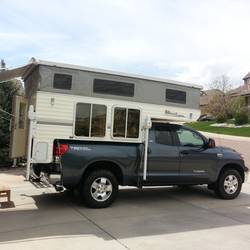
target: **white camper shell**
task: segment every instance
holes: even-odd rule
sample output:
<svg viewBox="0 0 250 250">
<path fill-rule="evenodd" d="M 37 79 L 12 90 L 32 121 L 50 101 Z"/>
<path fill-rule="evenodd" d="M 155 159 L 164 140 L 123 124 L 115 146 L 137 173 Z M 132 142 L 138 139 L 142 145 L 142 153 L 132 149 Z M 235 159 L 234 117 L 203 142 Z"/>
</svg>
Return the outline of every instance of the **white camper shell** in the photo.
<svg viewBox="0 0 250 250">
<path fill-rule="evenodd" d="M 0 72 L 0 83 L 21 76 L 25 86 L 25 97 L 17 96 L 13 104 L 13 115 L 11 143 L 11 158 L 27 157 L 28 163 L 49 163 L 53 161 L 53 144 L 55 139 L 61 139 L 128 142 L 143 143 L 152 120 L 188 122 L 197 120 L 200 114 L 200 86 L 169 80 L 84 67 L 73 65 L 37 60 L 32 58 L 29 64 L 19 68 Z"/>
</svg>

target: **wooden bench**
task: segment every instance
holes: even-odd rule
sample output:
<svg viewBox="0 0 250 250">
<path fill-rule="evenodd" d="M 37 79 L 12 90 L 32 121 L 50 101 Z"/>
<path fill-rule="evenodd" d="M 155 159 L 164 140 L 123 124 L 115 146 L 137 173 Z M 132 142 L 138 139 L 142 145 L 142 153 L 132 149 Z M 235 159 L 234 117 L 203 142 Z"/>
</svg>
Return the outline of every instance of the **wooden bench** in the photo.
<svg viewBox="0 0 250 250">
<path fill-rule="evenodd" d="M 0 185 L 0 198 L 7 198 L 7 202 L 10 203 L 11 199 L 10 198 L 11 194 L 11 190 L 9 186 L 3 185 L 5 186 Z"/>
</svg>

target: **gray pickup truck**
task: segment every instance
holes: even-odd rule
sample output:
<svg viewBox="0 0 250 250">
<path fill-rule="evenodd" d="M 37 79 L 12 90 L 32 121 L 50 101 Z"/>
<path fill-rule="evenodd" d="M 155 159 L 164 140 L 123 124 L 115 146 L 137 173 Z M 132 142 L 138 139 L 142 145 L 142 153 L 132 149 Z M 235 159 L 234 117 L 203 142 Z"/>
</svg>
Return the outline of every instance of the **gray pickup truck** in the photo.
<svg viewBox="0 0 250 250">
<path fill-rule="evenodd" d="M 246 179 L 248 173 L 248 169 L 245 165 L 242 156 L 233 149 L 215 146 L 214 140 L 208 139 L 198 132 L 192 129 L 179 125 L 163 123 L 154 123 L 149 132 L 147 172 L 146 180 L 143 179 L 143 166 L 144 144 L 115 142 L 107 142 L 68 140 L 55 140 L 54 145 L 54 163 L 46 166 L 34 165 L 34 171 L 38 176 L 42 170 L 56 187 L 60 186 L 69 189 L 77 189 L 88 207 L 101 208 L 109 206 L 115 199 L 118 193 L 118 185 L 124 185 L 140 187 L 145 186 L 194 185 L 207 184 L 209 189 L 214 190 L 217 195 L 223 199 L 233 199 L 237 197 L 241 190 L 242 184 Z M 60 176 L 60 179 L 53 180 L 54 176 Z"/>
</svg>

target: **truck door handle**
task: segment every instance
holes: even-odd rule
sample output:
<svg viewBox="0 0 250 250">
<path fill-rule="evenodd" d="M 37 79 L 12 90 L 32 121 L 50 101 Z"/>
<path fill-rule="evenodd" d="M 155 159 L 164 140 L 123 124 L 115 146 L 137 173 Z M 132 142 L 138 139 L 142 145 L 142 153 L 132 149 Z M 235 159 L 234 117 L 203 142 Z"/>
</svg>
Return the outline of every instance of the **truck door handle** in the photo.
<svg viewBox="0 0 250 250">
<path fill-rule="evenodd" d="M 180 152 L 181 154 L 186 155 L 190 153 L 190 151 L 188 150 L 184 150 Z"/>
<path fill-rule="evenodd" d="M 152 152 L 151 148 L 148 148 L 148 153 L 150 154 Z"/>
</svg>

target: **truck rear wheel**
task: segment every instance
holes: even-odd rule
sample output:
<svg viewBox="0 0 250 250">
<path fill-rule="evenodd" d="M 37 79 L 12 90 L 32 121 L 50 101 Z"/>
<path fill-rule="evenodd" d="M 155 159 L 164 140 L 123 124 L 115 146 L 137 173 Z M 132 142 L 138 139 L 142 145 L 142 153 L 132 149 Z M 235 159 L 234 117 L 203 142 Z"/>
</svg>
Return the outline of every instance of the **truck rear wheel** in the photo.
<svg viewBox="0 0 250 250">
<path fill-rule="evenodd" d="M 82 191 L 82 195 L 86 205 L 89 207 L 94 208 L 104 208 L 110 206 L 113 202 L 117 196 L 118 192 L 118 182 L 114 174 L 111 172 L 107 170 L 95 170 L 87 175 L 83 181 Z"/>
<path fill-rule="evenodd" d="M 223 171 L 221 175 L 220 176 L 215 189 L 215 192 L 220 198 L 225 199 L 233 199 L 237 197 L 241 191 L 242 183 L 242 179 L 240 173 L 236 170 L 232 169 L 228 169 L 228 170 Z"/>
</svg>

